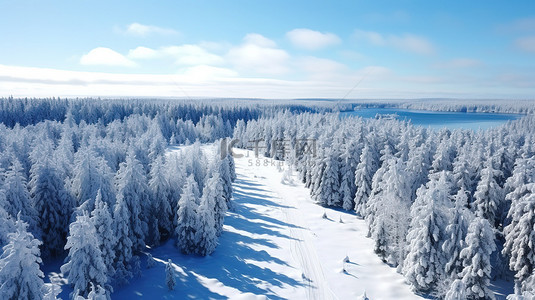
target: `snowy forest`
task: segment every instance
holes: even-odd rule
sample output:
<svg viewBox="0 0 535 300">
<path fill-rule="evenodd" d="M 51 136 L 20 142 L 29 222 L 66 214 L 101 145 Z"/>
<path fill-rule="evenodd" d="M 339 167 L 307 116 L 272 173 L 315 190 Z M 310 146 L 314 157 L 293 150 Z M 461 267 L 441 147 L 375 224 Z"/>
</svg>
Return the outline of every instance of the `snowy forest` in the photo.
<svg viewBox="0 0 535 300">
<path fill-rule="evenodd" d="M 237 101 L 205 101 L 66 99 L 24 99 L 2 98 L 0 105 L 0 299 L 56 299 L 62 290 L 54 284 L 45 282 L 42 267 L 54 259 L 63 258 L 60 269 L 72 290 L 70 299 L 112 299 L 114 290 L 126 285 L 155 262 L 148 250 L 174 239 L 176 251 L 191 256 L 207 256 L 216 251 L 228 210 L 233 210 L 233 183 L 237 178 L 234 157 L 220 148 L 221 139 L 236 139 L 235 147 L 248 148 L 251 141 L 264 141 L 261 155 L 288 163 L 309 190 L 312 200 L 319 205 L 348 211 L 365 221 L 376 255 L 402 275 L 415 293 L 441 299 L 494 299 L 488 284 L 496 278 L 514 282 L 515 293 L 507 299 L 535 299 L 535 117 L 529 115 L 495 128 L 484 130 L 436 130 L 415 126 L 406 121 L 338 116 L 336 103 Z M 473 109 L 520 113 L 532 112 L 533 108 L 523 103 Z M 172 291 L 176 280 L 169 260 L 166 265 L 166 286 Z M 435 102 L 430 110 L 462 110 L 467 108 Z M 378 103 L 345 104 L 349 110 L 358 105 L 374 106 Z M 299 141 L 314 141 L 314 151 L 308 151 L 311 145 Z M 180 151 L 168 152 L 169 147 L 176 147 Z M 277 141 L 288 141 L 282 147 Z"/>
<path fill-rule="evenodd" d="M 275 140 L 298 141 L 284 145 L 286 158 L 297 170 L 301 179 L 310 190 L 312 198 L 320 205 L 352 210 L 368 224 L 368 236 L 375 240 L 375 253 L 404 275 L 415 291 L 447 299 L 493 299 L 488 287 L 490 279 L 497 277 L 509 278 L 514 276 L 518 296 L 533 297 L 535 290 L 535 177 L 534 138 L 535 118 L 530 116 L 495 129 L 482 131 L 460 130 L 430 130 L 394 120 L 365 120 L 358 118 L 340 118 L 333 114 L 294 114 L 281 112 L 277 116 L 244 122 L 239 121 L 233 135 L 243 141 L 263 139 L 268 146 Z M 317 153 L 303 150 L 299 140 L 312 139 L 316 141 Z M 281 149 L 266 147 L 264 156 L 280 158 Z"/>
</svg>

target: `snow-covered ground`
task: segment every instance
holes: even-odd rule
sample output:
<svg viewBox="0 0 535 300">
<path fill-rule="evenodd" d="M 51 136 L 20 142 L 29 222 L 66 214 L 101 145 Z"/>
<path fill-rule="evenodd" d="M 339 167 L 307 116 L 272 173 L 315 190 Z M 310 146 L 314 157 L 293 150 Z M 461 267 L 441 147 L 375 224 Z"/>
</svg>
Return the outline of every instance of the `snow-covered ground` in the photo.
<svg viewBox="0 0 535 300">
<path fill-rule="evenodd" d="M 142 258 L 142 277 L 133 278 L 127 286 L 116 288 L 112 299 L 220 299 L 224 298 L 239 299 L 356 299 L 365 292 L 370 299 L 424 299 L 411 292 L 402 275 L 381 261 L 373 252 L 373 241 L 366 237 L 367 225 L 353 214 L 340 210 L 324 208 L 313 203 L 306 188 L 298 180 L 294 174 L 288 179 L 282 180 L 285 174 L 281 169 L 281 162 L 254 158 L 254 153 L 241 150 L 234 150 L 238 153 L 251 155 L 235 159 L 237 176 L 234 186 L 234 209 L 228 213 L 218 247 L 211 256 L 203 257 L 181 254 L 172 240 L 150 251 L 157 262 L 153 268 L 145 269 L 146 257 Z M 165 261 L 172 259 L 177 275 L 177 286 L 170 292 L 165 284 Z M 67 299 L 70 290 L 65 284 L 61 296 Z M 55 276 L 55 282 L 59 282 L 62 274 L 48 273 Z M 179 147 L 174 147 L 171 152 L 181 151 Z M 347 255 L 349 262 L 342 262 Z"/>
</svg>

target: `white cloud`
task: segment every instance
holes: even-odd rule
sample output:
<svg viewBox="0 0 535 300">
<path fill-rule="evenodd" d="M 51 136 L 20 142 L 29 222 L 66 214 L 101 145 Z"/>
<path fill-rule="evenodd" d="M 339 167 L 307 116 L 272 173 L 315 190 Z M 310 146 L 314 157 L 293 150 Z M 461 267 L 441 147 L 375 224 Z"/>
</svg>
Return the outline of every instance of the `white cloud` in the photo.
<svg viewBox="0 0 535 300">
<path fill-rule="evenodd" d="M 435 53 L 435 48 L 433 44 L 425 38 L 423 37 L 412 34 L 392 35 L 383 35 L 377 32 L 370 31 L 366 31 L 358 29 L 354 31 L 354 38 L 361 41 L 364 41 L 377 46 L 391 46 L 401 50 L 414 53 L 419 54 L 429 55 Z"/>
<path fill-rule="evenodd" d="M 277 46 L 275 42 L 259 34 L 255 33 L 251 33 L 246 35 L 243 39 L 246 44 L 250 44 L 259 46 L 260 47 L 270 48 L 274 48 Z"/>
<path fill-rule="evenodd" d="M 166 55 L 172 56 L 176 59 L 175 62 L 180 65 L 186 65 L 219 64 L 223 63 L 223 59 L 220 56 L 210 53 L 203 48 L 199 46 L 195 45 L 182 45 L 180 46 L 174 46 L 164 47 L 160 49 L 160 52 Z"/>
<path fill-rule="evenodd" d="M 319 80 L 317 79 L 326 80 L 339 79 L 340 76 L 347 76 L 349 69 L 346 65 L 340 63 L 333 60 L 309 56 L 298 59 L 296 64 L 299 68 L 305 72 L 306 76 L 312 79 Z"/>
<path fill-rule="evenodd" d="M 80 64 L 85 65 L 94 65 L 117 66 L 133 67 L 137 65 L 136 64 L 121 54 L 109 48 L 101 47 L 97 47 L 81 57 Z"/>
<path fill-rule="evenodd" d="M 515 42 L 515 46 L 519 49 L 523 51 L 528 52 L 535 53 L 535 36 L 528 36 L 530 37 L 525 37 L 517 39 Z"/>
<path fill-rule="evenodd" d="M 170 58 L 178 65 L 215 65 L 222 64 L 224 61 L 222 57 L 209 52 L 202 47 L 197 45 L 193 45 L 185 44 L 186 45 L 174 46 L 168 46 L 157 49 L 153 49 L 145 47 L 138 47 L 129 51 L 128 57 L 132 59 L 147 59 Z"/>
<path fill-rule="evenodd" d="M 336 35 L 331 33 L 324 33 L 304 28 L 298 28 L 300 29 L 295 29 L 286 33 L 286 36 L 294 46 L 305 49 L 310 50 L 316 50 L 337 44 L 341 42 L 340 38 Z"/>
<path fill-rule="evenodd" d="M 147 37 L 147 36 L 155 34 L 160 35 L 173 35 L 178 34 L 178 32 L 172 29 L 159 27 L 157 26 L 149 25 L 145 25 L 138 23 L 132 23 L 127 26 L 125 30 L 119 30 L 121 31 L 128 35 L 143 37 Z"/>
<path fill-rule="evenodd" d="M 210 66 L 204 65 L 198 65 L 182 70 L 181 74 L 186 76 L 191 79 L 200 80 L 198 81 L 211 80 L 220 78 L 233 77 L 237 77 L 239 74 L 235 71 L 230 69 Z"/>
<path fill-rule="evenodd" d="M 289 71 L 288 64 L 290 56 L 287 52 L 277 47 L 275 42 L 258 34 L 247 34 L 244 39 L 244 43 L 236 47 L 232 47 L 227 54 L 227 58 L 237 69 L 262 74 L 271 74 L 271 75 L 287 73 Z"/>
<path fill-rule="evenodd" d="M 231 97 L 249 97 L 274 99 L 309 98 L 333 98 L 347 96 L 347 98 L 402 98 L 451 96 L 460 97 L 484 97 L 533 98 L 535 86 L 532 80 L 533 76 L 527 73 L 520 77 L 514 73 L 505 74 L 497 82 L 487 80 L 471 83 L 468 88 L 461 86 L 453 92 L 451 86 L 443 84 L 452 78 L 438 78 L 422 76 L 401 77 L 385 67 L 377 66 L 363 68 L 359 70 L 349 70 L 346 76 L 340 76 L 338 80 L 307 79 L 303 80 L 288 80 L 260 77 L 241 77 L 231 70 L 207 66 L 195 66 L 184 69 L 180 74 L 125 74 L 93 72 L 79 72 L 50 69 L 0 65 L 0 95 L 12 95 L 16 97 L 50 97 L 54 96 L 69 97 L 87 96 L 114 97 L 208 97 L 212 98 Z M 333 69 L 329 62 L 319 60 L 317 66 L 324 65 L 326 70 Z"/>
<path fill-rule="evenodd" d="M 160 56 L 159 52 L 153 49 L 141 46 L 134 49 L 129 50 L 128 57 L 128 58 L 133 59 L 151 59 L 156 58 Z"/>
</svg>

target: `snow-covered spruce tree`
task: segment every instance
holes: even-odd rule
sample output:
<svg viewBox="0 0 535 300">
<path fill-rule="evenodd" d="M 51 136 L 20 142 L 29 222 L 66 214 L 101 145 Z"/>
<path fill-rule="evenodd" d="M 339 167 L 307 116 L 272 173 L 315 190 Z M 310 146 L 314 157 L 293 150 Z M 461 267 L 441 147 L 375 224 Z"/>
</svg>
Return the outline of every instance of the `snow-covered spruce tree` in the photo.
<svg viewBox="0 0 535 300">
<path fill-rule="evenodd" d="M 8 235 L 13 232 L 15 231 L 15 224 L 13 218 L 4 210 L 2 206 L 3 200 L 2 201 L 3 194 L 1 190 L 0 191 L 0 249 L 9 242 Z"/>
<path fill-rule="evenodd" d="M 197 249 L 197 234 L 199 221 L 197 213 L 198 209 L 198 199 L 196 199 L 195 190 L 197 189 L 197 184 L 192 174 L 187 179 L 185 185 L 184 185 L 182 194 L 178 203 L 176 235 L 177 233 L 177 246 L 185 254 L 195 253 Z"/>
<path fill-rule="evenodd" d="M 114 274 L 115 247 L 117 243 L 117 237 L 115 231 L 113 218 L 107 203 L 102 200 L 100 189 L 97 193 L 95 201 L 95 208 L 91 213 L 91 221 L 95 227 L 101 250 L 103 261 L 106 266 L 108 278 L 112 278 Z"/>
<path fill-rule="evenodd" d="M 373 153 L 369 145 L 366 143 L 362 152 L 359 163 L 356 168 L 355 175 L 355 179 L 356 191 L 354 199 L 355 204 L 355 208 L 354 208 L 358 215 L 364 217 L 366 212 L 366 205 L 372 189 L 372 179 L 378 167 L 378 162 Z"/>
<path fill-rule="evenodd" d="M 391 157 L 388 161 L 384 162 L 382 167 L 378 170 L 374 176 L 372 193 L 368 202 L 366 215 L 365 219 L 368 225 L 369 233 L 370 237 L 386 239 L 382 244 L 386 247 L 384 259 L 389 263 L 395 266 L 400 266 L 402 263 L 406 254 L 405 248 L 405 241 L 409 225 L 409 221 L 407 217 L 410 213 L 410 191 L 409 186 L 405 180 L 406 174 L 404 164 L 399 158 Z M 382 224 L 386 236 L 378 235 L 377 231 L 379 227 L 378 224 Z"/>
<path fill-rule="evenodd" d="M 171 259 L 170 258 L 166 264 L 165 270 L 166 274 L 166 286 L 167 286 L 169 290 L 173 290 L 176 284 L 175 273 Z"/>
<path fill-rule="evenodd" d="M 487 219 L 492 225 L 497 227 L 499 224 L 499 219 L 497 210 L 500 206 L 502 201 L 504 201 L 503 189 L 496 183 L 496 177 L 500 175 L 500 171 L 493 169 L 490 159 L 486 164 L 485 168 L 481 172 L 481 178 L 474 194 L 474 200 L 473 207 L 477 216 Z"/>
<path fill-rule="evenodd" d="M 227 206 L 230 210 L 232 208 L 232 204 L 231 200 L 232 196 L 232 177 L 230 169 L 230 166 L 228 162 L 228 158 L 226 157 L 223 159 L 218 161 L 219 168 L 218 169 L 221 178 L 223 182 L 223 189 L 224 193 L 223 195 L 226 201 L 227 205 Z"/>
<path fill-rule="evenodd" d="M 111 169 L 107 164 L 104 158 L 100 156 L 90 147 L 82 147 L 75 155 L 74 162 L 73 177 L 70 185 L 71 191 L 75 198 L 80 212 L 84 210 L 91 211 L 94 209 L 94 203 L 97 192 L 100 190 L 102 199 L 108 206 L 113 205 L 115 199 L 113 189 L 113 174 Z"/>
<path fill-rule="evenodd" d="M 528 277 L 522 285 L 522 295 L 524 296 L 525 300 L 534 300 L 535 298 L 535 271 L 530 275 L 532 276 Z"/>
<path fill-rule="evenodd" d="M 445 231 L 445 239 L 442 245 L 442 249 L 446 257 L 445 271 L 446 276 L 454 280 L 463 269 L 462 262 L 460 258 L 460 253 L 466 246 L 465 239 L 469 225 L 473 216 L 471 212 L 466 208 L 467 200 L 468 200 L 467 193 L 462 187 L 454 197 L 455 203 L 455 207 L 451 209 L 451 220 L 449 221 Z"/>
<path fill-rule="evenodd" d="M 207 184 L 203 190 L 203 194 L 200 200 L 200 204 L 197 210 L 198 223 L 197 230 L 197 246 L 196 253 L 203 256 L 211 254 L 215 249 L 217 245 L 218 239 L 215 222 L 215 215 L 216 199 L 211 194 Z"/>
<path fill-rule="evenodd" d="M 515 272 L 516 279 L 523 283 L 535 270 L 535 192 L 535 183 L 524 184 L 525 191 L 520 199 L 515 199 L 509 212 L 510 224 L 506 226 L 504 230 L 505 238 L 503 253 L 509 257 L 509 268 Z M 522 284 L 522 290 L 526 287 Z"/>
<path fill-rule="evenodd" d="M 171 188 L 168 180 L 165 174 L 164 164 L 165 165 L 164 157 L 160 156 L 153 161 L 151 165 L 149 185 L 152 195 L 151 207 L 153 216 L 149 223 L 156 221 L 157 223 L 155 227 L 154 224 L 150 230 L 153 237 L 153 241 L 158 243 L 160 238 L 160 230 L 168 237 L 172 231 L 173 225 L 173 214 L 171 206 Z"/>
<path fill-rule="evenodd" d="M 178 209 L 177 203 L 182 193 L 182 188 L 185 182 L 186 178 L 186 172 L 184 169 L 184 167 L 180 161 L 178 155 L 172 154 L 167 157 L 167 162 L 165 166 L 165 175 L 169 183 L 170 191 L 170 204 L 172 212 L 172 223 L 170 235 L 171 237 L 176 226 L 176 220 L 177 222 L 176 213 Z"/>
<path fill-rule="evenodd" d="M 415 290 L 425 292 L 432 291 L 443 277 L 446 258 L 441 248 L 445 236 L 446 226 L 448 221 L 447 210 L 449 209 L 451 184 L 448 180 L 445 170 L 439 174 L 435 174 L 427 184 L 418 190 L 416 200 L 411 208 L 411 221 L 407 239 L 410 243 L 408 246 L 408 253 L 404 262 L 403 273 L 408 282 L 412 285 Z"/>
<path fill-rule="evenodd" d="M 21 213 L 21 219 L 29 224 L 29 229 L 34 235 L 37 234 L 37 228 L 38 220 L 37 213 L 32 205 L 24 172 L 22 165 L 19 160 L 13 157 L 11 166 L 9 168 L 5 173 L 5 177 L 4 184 L 6 205 L 2 207 L 10 214 L 12 218 L 16 218 L 19 212 Z"/>
<path fill-rule="evenodd" d="M 89 293 L 86 298 L 82 296 L 78 293 L 74 300 L 109 300 L 109 295 L 107 295 L 107 291 L 102 287 L 98 285 L 96 287 L 95 285 L 91 283 L 91 289 Z"/>
<path fill-rule="evenodd" d="M 417 190 L 428 181 L 428 176 L 431 163 L 432 159 L 431 155 L 430 148 L 427 144 L 423 144 L 410 150 L 408 159 L 406 165 L 407 178 L 406 181 L 409 182 L 410 188 L 410 193 L 411 201 L 415 201 Z"/>
<path fill-rule="evenodd" d="M 31 180 L 29 184 L 31 188 L 31 196 L 33 201 L 33 205 L 39 217 L 38 226 L 42 234 L 43 247 L 42 248 L 42 253 L 44 257 L 55 256 L 63 253 L 63 248 L 65 244 L 68 228 L 69 220 L 72 213 L 73 204 L 71 198 L 65 189 L 64 184 L 56 169 L 52 166 L 52 162 L 48 158 L 44 157 L 43 159 L 35 163 L 31 169 Z"/>
<path fill-rule="evenodd" d="M 386 258 L 388 254 L 387 249 L 388 251 L 388 234 L 385 220 L 382 215 L 377 221 L 376 227 L 371 236 L 374 241 L 375 241 L 374 246 L 374 252 L 384 261 L 382 262 L 387 262 Z"/>
<path fill-rule="evenodd" d="M 447 300 L 463 300 L 467 299 L 466 294 L 466 288 L 462 280 L 458 279 L 457 279 L 455 280 L 454 280 L 446 294 L 444 299 Z"/>
<path fill-rule="evenodd" d="M 0 299 L 22 299 L 29 300 L 42 299 L 42 292 L 44 283 L 43 280 L 44 275 L 39 266 L 42 262 L 39 249 L 41 242 L 33 237 L 31 233 L 27 231 L 28 225 L 18 217 L 15 224 L 16 230 L 8 235 L 9 243 L 3 248 L 3 252 L 0 258 Z"/>
<path fill-rule="evenodd" d="M 115 257 L 113 266 L 114 266 L 115 273 L 114 280 L 120 285 L 125 285 L 132 276 L 130 264 L 132 257 L 132 248 L 133 244 L 130 238 L 129 230 L 130 216 L 127 205 L 124 198 L 118 199 L 114 209 L 114 233 L 117 239 L 114 249 Z"/>
<path fill-rule="evenodd" d="M 432 172 L 451 171 L 453 170 L 452 162 L 454 161 L 455 153 L 454 148 L 452 144 L 450 139 L 446 137 L 446 138 L 441 141 L 438 145 L 436 152 L 433 158 L 432 167 Z"/>
<path fill-rule="evenodd" d="M 213 203 L 214 225 L 216 231 L 216 235 L 220 236 L 223 228 L 224 218 L 227 211 L 227 206 L 226 201 L 223 195 L 224 194 L 223 187 L 223 182 L 221 179 L 218 170 L 213 170 L 211 176 L 206 182 L 207 182 L 203 191 L 202 198 L 210 198 Z"/>
<path fill-rule="evenodd" d="M 461 251 L 460 256 L 463 261 L 463 271 L 459 275 L 466 287 L 467 299 L 494 299 L 494 295 L 488 287 L 491 276 L 491 268 L 490 257 L 492 253 L 496 249 L 495 240 L 495 236 L 492 227 L 486 219 L 477 216 L 470 224 L 466 240 L 467 246 Z"/>
<path fill-rule="evenodd" d="M 458 189 L 464 188 L 467 192 L 468 200 L 467 204 L 469 208 L 471 206 L 473 189 L 472 189 L 474 185 L 473 180 L 475 176 L 470 165 L 468 161 L 468 154 L 464 151 L 460 151 L 459 155 L 455 159 L 453 163 L 453 172 L 454 182 Z"/>
<path fill-rule="evenodd" d="M 85 297 L 90 291 L 91 283 L 102 286 L 106 286 L 108 282 L 107 269 L 104 263 L 100 246 L 100 242 L 95 227 L 91 221 L 87 212 L 76 217 L 76 221 L 69 226 L 69 235 L 65 248 L 69 253 L 65 264 L 61 266 L 61 271 L 67 275 L 67 279 L 70 285 L 77 294 L 70 294 L 73 299 L 78 293 Z"/>
<path fill-rule="evenodd" d="M 339 156 L 338 152 L 334 150 L 331 150 L 326 152 L 325 163 L 325 168 L 320 181 L 319 190 L 319 195 L 318 199 L 320 204 L 323 206 L 334 206 L 338 207 L 342 205 L 339 191 L 340 187 L 340 167 Z"/>
<path fill-rule="evenodd" d="M 355 206 L 354 200 L 357 187 L 355 183 L 355 174 L 357 166 L 359 162 L 358 160 L 360 155 L 360 145 L 354 140 L 350 140 L 344 148 L 344 150 L 341 155 L 342 163 L 340 170 L 341 176 L 340 186 L 340 190 L 342 202 L 342 207 L 346 210 L 353 210 Z"/>
<path fill-rule="evenodd" d="M 391 166 L 396 163 L 396 161 L 387 145 L 381 153 L 383 153 L 380 160 L 381 161 L 381 165 L 378 169 L 373 176 L 372 180 L 371 191 L 367 203 L 366 207 L 365 220 L 368 225 L 369 231 L 368 236 L 371 236 L 371 234 L 374 229 L 375 219 L 377 215 L 377 211 L 380 210 L 380 207 L 383 203 L 380 196 L 386 188 L 385 187 L 387 181 L 384 179 L 385 175 Z"/>
<path fill-rule="evenodd" d="M 140 251 L 145 248 L 145 239 L 148 233 L 148 228 L 147 223 L 149 208 L 149 199 L 147 179 L 142 165 L 136 158 L 133 152 L 129 151 L 126 157 L 126 161 L 120 165 L 120 168 L 116 175 L 117 201 L 124 200 L 128 211 L 128 222 L 129 228 L 128 233 L 133 245 L 133 251 Z"/>
<path fill-rule="evenodd" d="M 43 292 L 43 296 L 42 300 L 58 300 L 57 296 L 61 293 L 62 290 L 59 285 L 51 283 L 49 284 L 45 284 L 45 291 Z M 101 299 L 104 300 L 108 300 L 106 299 Z"/>
</svg>

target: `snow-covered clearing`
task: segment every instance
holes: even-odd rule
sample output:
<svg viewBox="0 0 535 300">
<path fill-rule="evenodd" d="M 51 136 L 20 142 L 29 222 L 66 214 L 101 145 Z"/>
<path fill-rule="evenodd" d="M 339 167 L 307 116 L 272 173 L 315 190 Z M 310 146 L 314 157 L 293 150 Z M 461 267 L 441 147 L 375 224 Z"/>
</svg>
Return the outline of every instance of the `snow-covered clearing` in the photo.
<svg viewBox="0 0 535 300">
<path fill-rule="evenodd" d="M 219 246 L 211 256 L 205 257 L 181 255 L 172 241 L 151 251 L 158 263 L 154 268 L 143 271 L 141 278 L 133 279 L 129 286 L 117 289 L 112 295 L 114 299 L 160 299 L 208 298 L 257 299 L 352 299 L 366 292 L 370 299 L 418 299 L 404 282 L 403 277 L 385 264 L 373 253 L 373 241 L 365 237 L 366 227 L 363 221 L 346 212 L 322 208 L 311 202 L 307 189 L 294 178 L 295 184 L 281 183 L 282 174 L 275 165 L 279 162 L 265 166 L 263 159 L 258 161 L 261 166 L 256 166 L 257 160 L 251 157 L 235 158 L 238 177 L 234 185 L 234 210 L 228 213 Z M 164 263 L 170 258 L 175 263 L 178 276 L 177 285 L 174 291 L 168 291 L 165 282 Z M 345 274 L 343 259 L 347 255 L 351 261 L 345 264 Z M 328 219 L 321 218 L 325 211 Z M 246 153 L 238 149 L 237 153 Z"/>
</svg>

